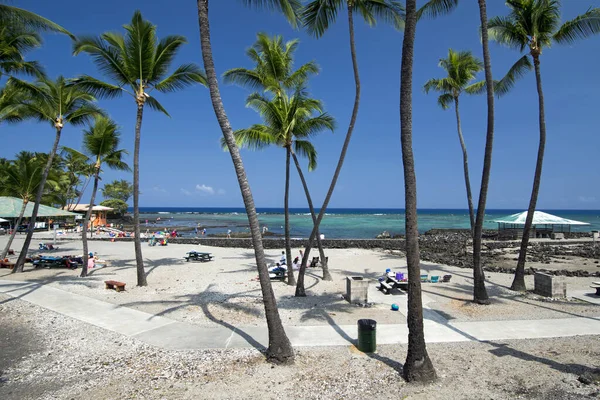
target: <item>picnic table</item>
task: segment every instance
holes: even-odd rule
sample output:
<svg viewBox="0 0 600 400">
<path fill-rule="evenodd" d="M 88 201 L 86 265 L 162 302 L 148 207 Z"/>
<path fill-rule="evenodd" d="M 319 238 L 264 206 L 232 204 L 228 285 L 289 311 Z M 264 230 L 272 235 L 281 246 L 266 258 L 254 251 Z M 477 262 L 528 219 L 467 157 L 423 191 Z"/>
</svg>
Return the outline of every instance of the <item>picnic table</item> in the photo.
<svg viewBox="0 0 600 400">
<path fill-rule="evenodd" d="M 52 268 L 63 268 L 65 267 L 73 269 L 77 268 L 77 263 L 72 261 L 67 258 L 63 257 L 55 257 L 43 256 L 38 259 L 33 261 L 34 267 L 37 268 L 43 267 Z"/>
<path fill-rule="evenodd" d="M 188 255 L 183 258 L 185 258 L 187 262 L 192 261 L 198 261 L 202 262 L 211 261 L 213 257 L 210 253 L 194 251 L 189 251 L 191 252 L 185 253 Z"/>
<path fill-rule="evenodd" d="M 385 280 L 381 281 L 379 289 L 383 291 L 387 294 L 393 289 L 400 289 L 405 291 L 408 290 L 408 282 L 406 281 L 396 279 L 395 273 L 390 272 L 385 275 Z"/>
</svg>

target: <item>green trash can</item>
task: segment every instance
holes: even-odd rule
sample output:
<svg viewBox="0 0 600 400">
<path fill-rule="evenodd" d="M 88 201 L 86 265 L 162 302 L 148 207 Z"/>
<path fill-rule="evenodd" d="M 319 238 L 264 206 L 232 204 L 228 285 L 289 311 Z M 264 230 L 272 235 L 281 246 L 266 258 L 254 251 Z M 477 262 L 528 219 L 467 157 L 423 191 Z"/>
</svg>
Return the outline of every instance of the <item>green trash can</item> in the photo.
<svg viewBox="0 0 600 400">
<path fill-rule="evenodd" d="M 376 329 L 377 321 L 370 319 L 359 319 L 358 322 L 358 349 L 363 352 L 367 353 L 371 353 L 376 351 Z"/>
</svg>

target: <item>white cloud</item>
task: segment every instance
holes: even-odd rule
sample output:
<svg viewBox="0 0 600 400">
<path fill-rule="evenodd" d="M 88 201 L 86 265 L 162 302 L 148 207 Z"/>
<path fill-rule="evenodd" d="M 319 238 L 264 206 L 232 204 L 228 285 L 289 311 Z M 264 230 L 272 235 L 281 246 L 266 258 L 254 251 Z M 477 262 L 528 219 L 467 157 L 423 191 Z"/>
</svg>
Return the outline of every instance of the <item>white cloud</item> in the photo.
<svg viewBox="0 0 600 400">
<path fill-rule="evenodd" d="M 218 195 L 224 195 L 226 193 L 224 189 L 218 189 L 217 192 Z"/>
<path fill-rule="evenodd" d="M 180 191 L 181 189 L 181 193 L 187 196 L 190 196 L 191 194 L 188 190 L 181 188 Z"/>
<path fill-rule="evenodd" d="M 154 186 L 153 189 L 153 191 L 164 193 L 168 193 L 167 192 L 165 189 L 158 186 Z"/>
<path fill-rule="evenodd" d="M 212 195 L 216 194 L 215 193 L 215 191 L 212 187 L 204 185 L 204 184 L 201 185 L 199 184 L 196 185 L 196 190 L 205 194 Z"/>
<path fill-rule="evenodd" d="M 579 201 L 585 203 L 593 203 L 597 201 L 597 200 L 595 197 L 591 196 L 579 196 Z"/>
</svg>

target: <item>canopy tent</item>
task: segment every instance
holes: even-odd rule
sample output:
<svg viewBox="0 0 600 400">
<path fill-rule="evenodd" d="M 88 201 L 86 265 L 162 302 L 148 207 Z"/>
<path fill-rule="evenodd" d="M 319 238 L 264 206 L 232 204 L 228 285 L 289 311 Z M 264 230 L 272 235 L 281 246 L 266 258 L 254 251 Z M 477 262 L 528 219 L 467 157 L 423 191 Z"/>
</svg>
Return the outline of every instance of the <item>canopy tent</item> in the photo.
<svg viewBox="0 0 600 400">
<path fill-rule="evenodd" d="M 571 226 L 574 225 L 590 225 L 587 223 L 564 218 L 539 211 L 534 211 L 531 234 L 532 237 L 543 236 L 555 232 L 570 232 Z M 498 223 L 498 231 L 516 231 L 521 232 L 526 220 L 528 212 L 524 210 L 524 212 L 514 214 L 494 220 L 492 221 Z"/>
<path fill-rule="evenodd" d="M 22 199 L 11 197 L 0 197 L 0 217 L 7 218 L 18 218 L 23 204 Z M 77 214 L 56 208 L 40 204 L 37 217 L 46 217 L 69 216 L 74 216 Z M 29 202 L 26 207 L 24 217 L 28 218 L 31 217 L 35 202 Z"/>
<path fill-rule="evenodd" d="M 552 215 L 544 212 L 539 211 L 535 211 L 532 224 L 535 225 L 589 225 L 589 223 L 582 222 L 568 219 L 557 216 Z M 527 217 L 528 211 L 523 212 L 514 214 L 492 221 L 494 222 L 507 224 L 524 225 Z"/>
<path fill-rule="evenodd" d="M 8 220 L 1 218 L 0 219 L 0 223 L 9 222 Z"/>
</svg>

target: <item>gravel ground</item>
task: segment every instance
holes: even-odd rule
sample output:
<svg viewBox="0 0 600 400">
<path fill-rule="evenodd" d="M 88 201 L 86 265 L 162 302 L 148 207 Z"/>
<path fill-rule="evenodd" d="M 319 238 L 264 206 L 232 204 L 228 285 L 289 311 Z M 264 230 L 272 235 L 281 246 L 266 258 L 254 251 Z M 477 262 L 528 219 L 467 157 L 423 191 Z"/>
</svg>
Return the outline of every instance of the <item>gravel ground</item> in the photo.
<svg viewBox="0 0 600 400">
<path fill-rule="evenodd" d="M 258 351 L 251 349 L 196 351 L 165 351 L 6 296 L 0 295 L 0 396 L 4 400 L 45 399 L 105 399 L 109 398 L 142 399 L 241 399 L 253 398 L 278 399 L 284 398 L 317 399 L 367 398 L 383 395 L 390 398 L 426 399 L 600 399 L 600 387 L 597 383 L 586 385 L 578 381 L 578 376 L 599 368 L 600 336 L 511 341 L 432 344 L 427 347 L 440 379 L 433 384 L 425 386 L 404 383 L 400 376 L 401 363 L 406 356 L 406 345 L 379 346 L 376 354 L 368 356 L 351 347 L 298 348 L 296 363 L 286 367 L 269 365 Z"/>
</svg>

